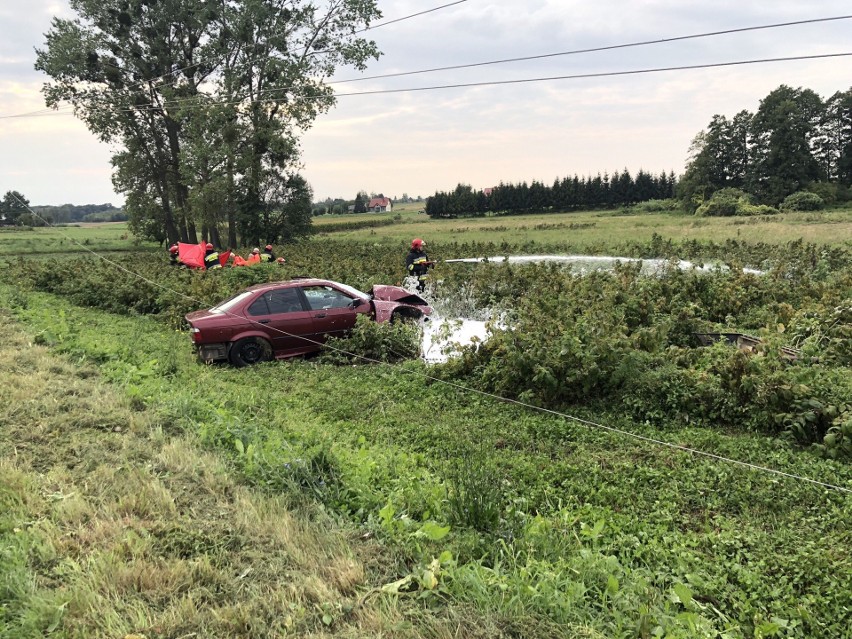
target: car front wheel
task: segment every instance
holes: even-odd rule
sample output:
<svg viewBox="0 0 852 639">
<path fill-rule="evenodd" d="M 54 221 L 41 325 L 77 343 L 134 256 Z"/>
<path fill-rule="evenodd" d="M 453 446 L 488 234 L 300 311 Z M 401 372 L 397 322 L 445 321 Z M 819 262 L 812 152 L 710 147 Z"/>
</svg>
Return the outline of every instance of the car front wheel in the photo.
<svg viewBox="0 0 852 639">
<path fill-rule="evenodd" d="M 423 314 L 420 311 L 406 307 L 395 309 L 391 317 L 390 321 L 392 324 L 397 322 L 410 323 L 418 323 Z"/>
<path fill-rule="evenodd" d="M 264 339 L 250 337 L 241 339 L 234 343 L 231 348 L 229 354 L 229 359 L 232 364 L 239 367 L 243 367 L 248 366 L 272 359 L 272 349 L 270 344 Z"/>
</svg>

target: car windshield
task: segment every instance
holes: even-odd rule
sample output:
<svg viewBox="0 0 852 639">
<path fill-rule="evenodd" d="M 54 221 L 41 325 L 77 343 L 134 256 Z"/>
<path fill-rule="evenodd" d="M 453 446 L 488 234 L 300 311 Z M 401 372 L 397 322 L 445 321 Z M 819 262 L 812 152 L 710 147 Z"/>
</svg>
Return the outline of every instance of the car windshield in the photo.
<svg viewBox="0 0 852 639">
<path fill-rule="evenodd" d="M 247 298 L 253 295 L 253 291 L 244 291 L 225 301 L 211 308 L 209 312 L 218 313 L 228 313 L 241 302 Z"/>
<path fill-rule="evenodd" d="M 335 282 L 336 286 L 353 296 L 363 300 L 369 297 L 363 292 L 350 286 L 340 283 Z"/>
</svg>

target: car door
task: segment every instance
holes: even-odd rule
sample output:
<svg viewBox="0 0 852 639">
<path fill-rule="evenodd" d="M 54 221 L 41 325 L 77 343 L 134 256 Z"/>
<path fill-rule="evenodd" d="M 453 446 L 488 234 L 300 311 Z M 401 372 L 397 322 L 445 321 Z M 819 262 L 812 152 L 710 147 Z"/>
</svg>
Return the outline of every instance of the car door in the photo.
<svg viewBox="0 0 852 639">
<path fill-rule="evenodd" d="M 353 304 L 354 298 L 331 286 L 325 285 L 302 286 L 302 291 L 312 314 L 314 325 L 315 339 L 320 342 L 324 342 L 328 337 L 341 337 L 354 327 L 357 317 Z"/>
<path fill-rule="evenodd" d="M 317 346 L 312 340 L 315 332 L 314 327 L 313 313 L 305 309 L 302 298 L 296 287 L 265 290 L 247 309 L 247 316 L 265 332 L 277 356 L 295 355 L 316 350 Z"/>
</svg>

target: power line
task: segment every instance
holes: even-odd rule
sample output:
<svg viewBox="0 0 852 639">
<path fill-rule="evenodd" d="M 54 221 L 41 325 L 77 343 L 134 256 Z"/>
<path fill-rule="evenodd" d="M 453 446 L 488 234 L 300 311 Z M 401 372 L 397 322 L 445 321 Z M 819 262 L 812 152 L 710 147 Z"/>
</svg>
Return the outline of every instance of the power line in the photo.
<svg viewBox="0 0 852 639">
<path fill-rule="evenodd" d="M 507 398 L 491 393 L 446 380 L 418 371 L 402 370 L 403 373 L 410 374 L 469 393 L 473 393 L 499 401 L 558 417 L 581 425 L 664 447 L 685 453 L 724 462 L 754 471 L 776 475 L 852 495 L 852 489 L 769 467 L 755 464 L 646 436 L 622 429 L 605 425 L 557 411 L 541 407 L 518 400 Z M 170 288 L 133 271 L 87 247 L 73 238 L 59 230 L 61 235 L 97 258 L 140 280 L 160 289 L 201 305 L 207 304 L 203 301 Z M 267 330 L 271 329 L 288 337 L 293 337 L 368 363 L 386 365 L 386 363 L 376 359 L 360 355 L 307 338 L 289 333 L 276 327 L 271 327 L 254 320 L 237 315 L 229 311 L 222 311 L 224 314 L 262 326 Z M 14 198 L 32 214 L 54 229 L 58 228 L 33 211 L 26 202 L 13 193 Z"/>
<path fill-rule="evenodd" d="M 723 35 L 801 25 L 851 19 L 852 15 L 838 16 L 770 24 L 716 31 L 680 36 L 597 47 L 520 57 L 423 69 L 332 81 L 328 84 L 340 84 L 413 75 L 494 65 L 582 54 L 669 43 L 693 39 L 705 38 Z"/>
<path fill-rule="evenodd" d="M 457 0 L 457 1 L 413 14 L 374 25 L 355 32 L 356 34 L 361 33 L 392 24 L 430 13 L 466 2 L 468 0 Z"/>
<path fill-rule="evenodd" d="M 444 89 L 467 88 L 565 80 L 572 80 L 639 75 L 666 72 L 719 68 L 757 64 L 838 58 L 852 56 L 852 52 L 757 59 L 738 61 L 652 68 L 622 71 L 604 72 L 543 77 L 450 84 L 394 89 L 381 89 L 377 90 L 336 94 L 335 97 L 346 97 L 430 91 Z M 244 104 L 275 104 L 290 101 L 286 97 L 277 99 L 264 99 L 247 102 L 243 100 L 235 101 L 210 102 L 197 105 L 196 108 L 207 108 L 211 106 L 234 106 Z M 175 102 L 165 102 L 161 105 L 150 104 L 124 108 L 108 109 L 114 112 L 127 112 L 157 108 L 179 107 L 186 104 L 186 100 Z M 293 100 L 311 100 L 316 98 L 294 96 Z M 21 116 L 0 116 L 0 119 L 16 118 Z M 70 115 L 66 113 L 56 113 L 52 115 Z M 193 108 L 190 103 L 186 108 Z"/>
<path fill-rule="evenodd" d="M 852 51 L 839 53 L 757 59 L 727 62 L 653 68 L 623 71 L 590 73 L 507 80 L 489 81 L 439 85 L 397 89 L 385 89 L 381 90 L 336 94 L 337 97 L 427 91 L 443 89 L 462 88 L 516 84 L 563 80 L 571 80 L 636 75 L 675 71 L 694 70 L 758 64 L 845 57 L 852 56 Z"/>
<path fill-rule="evenodd" d="M 852 15 L 837 16 L 746 27 L 665 38 L 544 54 L 433 68 L 332 81 L 327 84 L 332 85 L 453 70 L 572 55 L 667 43 L 737 33 L 851 19 Z M 617 72 L 604 72 L 596 74 L 580 74 L 540 78 L 443 85 L 432 87 L 420 87 L 337 94 L 338 97 L 433 90 L 444 88 L 458 88 L 517 83 L 602 77 L 728 66 L 845 56 L 849 53 L 800 56 L 674 67 Z M 186 98 L 179 101 L 164 102 L 161 106 L 151 103 L 125 109 L 113 109 L 117 112 L 149 108 L 172 107 L 192 102 L 194 98 Z M 0 119 L 22 118 L 45 114 L 50 115 L 65 115 L 49 108 L 33 112 L 1 116 Z M 396 22 L 458 4 L 467 0 L 455 2 L 391 21 Z M 238 101 L 212 102 L 204 106 L 243 104 L 244 99 Z M 195 64 L 154 79 L 156 81 L 199 65 Z M 290 89 L 270 89 L 261 95 L 273 95 Z M 278 102 L 271 100 L 256 100 L 251 103 Z"/>
</svg>

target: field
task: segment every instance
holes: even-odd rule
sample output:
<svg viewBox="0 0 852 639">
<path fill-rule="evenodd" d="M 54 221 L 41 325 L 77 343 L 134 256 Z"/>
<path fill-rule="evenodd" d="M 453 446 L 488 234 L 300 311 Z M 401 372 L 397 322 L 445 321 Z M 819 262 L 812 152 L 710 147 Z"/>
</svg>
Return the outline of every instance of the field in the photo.
<svg viewBox="0 0 852 639">
<path fill-rule="evenodd" d="M 0 440 L 0 570 L 0 637 L 362 636 L 415 637 L 852 637 L 852 467 L 845 452 L 852 423 L 852 211 L 738 220 L 595 213 L 435 221 L 405 210 L 389 215 L 317 218 L 317 238 L 284 247 L 288 275 L 312 273 L 361 287 L 397 280 L 406 245 L 414 235 L 424 237 L 441 260 L 474 255 L 585 251 L 642 257 L 723 260 L 732 267 L 704 273 L 670 270 L 650 279 L 630 265 L 586 276 L 551 265 L 441 264 L 428 292 L 444 317 L 489 311 L 509 327 L 449 364 L 336 365 L 320 359 L 265 364 L 248 370 L 198 364 L 180 317 L 256 281 L 282 277 L 278 267 L 197 273 L 172 270 L 153 246 L 134 246 L 119 227 L 0 233 L 0 317 L 5 336 L 0 362 L 13 381 L 3 386 Z M 57 269 L 51 260 L 25 260 L 35 244 L 71 253 L 66 233 L 160 286 L 154 286 L 84 254 Z M 727 347 L 694 348 L 692 332 L 729 329 L 760 335 L 762 346 L 751 354 Z M 767 267 L 765 277 L 741 272 L 741 263 Z M 793 363 L 780 356 L 785 345 L 800 349 Z M 716 457 L 687 454 L 682 447 L 708 452 Z"/>
<path fill-rule="evenodd" d="M 753 218 L 700 218 L 669 214 L 628 215 L 601 211 L 518 216 L 433 220 L 415 210 L 407 210 L 378 214 L 327 216 L 316 219 L 315 224 L 318 233 L 330 225 L 339 226 L 346 223 L 366 225 L 349 231 L 334 232 L 334 238 L 406 243 L 416 236 L 426 237 L 434 243 L 456 240 L 473 243 L 550 244 L 569 242 L 579 250 L 593 250 L 609 244 L 633 241 L 648 242 L 655 233 L 677 241 L 691 240 L 720 242 L 730 239 L 768 241 L 781 244 L 798 239 L 821 244 L 849 246 L 852 241 L 852 209 L 817 213 L 789 213 Z"/>
</svg>

